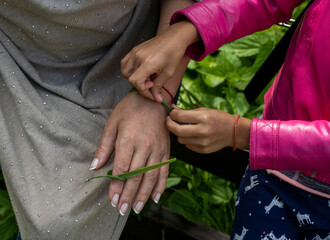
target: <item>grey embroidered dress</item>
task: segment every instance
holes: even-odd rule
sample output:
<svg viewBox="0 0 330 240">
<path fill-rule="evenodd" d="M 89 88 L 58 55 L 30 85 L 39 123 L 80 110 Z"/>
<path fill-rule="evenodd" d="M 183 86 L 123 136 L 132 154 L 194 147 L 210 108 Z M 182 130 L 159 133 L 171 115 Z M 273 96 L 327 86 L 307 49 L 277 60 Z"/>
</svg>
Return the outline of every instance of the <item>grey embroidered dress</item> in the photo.
<svg viewBox="0 0 330 240">
<path fill-rule="evenodd" d="M 113 108 L 128 91 L 129 87 L 120 72 L 120 59 L 135 45 L 152 36 L 157 28 L 158 22 L 159 1 L 145 0 L 12 0 L 5 1 L 0 0 L 0 162 L 15 213 L 23 239 L 118 239 L 125 223 L 127 217 L 121 217 L 116 209 L 111 207 L 108 198 L 109 181 L 100 179 L 85 183 L 85 179 L 105 173 L 112 165 L 97 173 L 90 172 L 89 167 L 107 119 Z"/>
</svg>

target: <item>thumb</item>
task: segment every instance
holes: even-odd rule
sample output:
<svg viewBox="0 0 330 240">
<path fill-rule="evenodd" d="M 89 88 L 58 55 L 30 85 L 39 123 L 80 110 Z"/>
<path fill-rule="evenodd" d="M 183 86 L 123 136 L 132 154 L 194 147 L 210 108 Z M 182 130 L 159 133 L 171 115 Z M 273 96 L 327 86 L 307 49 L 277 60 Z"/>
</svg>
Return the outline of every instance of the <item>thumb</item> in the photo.
<svg viewBox="0 0 330 240">
<path fill-rule="evenodd" d="M 115 149 L 115 143 L 117 135 L 117 125 L 113 126 L 110 124 L 110 120 L 109 118 L 108 122 L 105 127 L 100 141 L 92 162 L 89 169 L 92 170 L 98 170 L 104 166 L 106 165 Z"/>
</svg>

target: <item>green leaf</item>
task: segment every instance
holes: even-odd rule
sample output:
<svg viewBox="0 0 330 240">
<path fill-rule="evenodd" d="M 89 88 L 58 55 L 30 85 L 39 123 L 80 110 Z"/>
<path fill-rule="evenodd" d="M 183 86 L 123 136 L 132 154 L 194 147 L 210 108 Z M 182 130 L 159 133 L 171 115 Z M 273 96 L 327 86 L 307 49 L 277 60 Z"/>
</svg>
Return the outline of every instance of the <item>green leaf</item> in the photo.
<svg viewBox="0 0 330 240">
<path fill-rule="evenodd" d="M 211 74 L 206 74 L 204 78 L 204 80 L 205 84 L 209 86 L 210 87 L 215 87 L 224 82 L 226 78 L 224 77 Z"/>
<path fill-rule="evenodd" d="M 182 216 L 188 220 L 194 222 L 199 222 L 200 220 L 200 216 L 201 212 L 200 210 L 200 206 L 194 199 L 194 197 L 191 192 L 188 191 L 183 189 L 179 189 L 181 190 L 175 190 L 175 191 L 170 197 L 168 200 L 168 204 L 170 209 L 176 213 Z"/>
<path fill-rule="evenodd" d="M 167 109 L 171 112 L 174 108 L 169 105 L 168 103 L 163 100 L 162 103 Z"/>
<path fill-rule="evenodd" d="M 138 169 L 125 173 L 119 175 L 113 176 L 112 174 L 112 170 L 110 170 L 108 171 L 106 176 L 99 176 L 89 179 L 85 181 L 87 182 L 93 179 L 100 178 L 110 178 L 122 181 L 124 181 L 128 178 L 131 178 L 144 173 L 151 170 L 158 168 L 159 168 L 165 165 L 173 162 L 176 161 L 176 158 L 173 158 L 166 161 L 156 164 L 152 165 Z"/>
<path fill-rule="evenodd" d="M 237 93 L 234 100 L 234 113 L 235 115 L 239 114 L 243 116 L 248 110 L 249 108 L 249 104 L 246 99 L 244 94 L 242 93 Z"/>
<path fill-rule="evenodd" d="M 196 69 L 198 65 L 195 61 L 191 60 L 188 64 L 187 68 L 191 70 L 192 70 Z"/>
<path fill-rule="evenodd" d="M 181 177 L 168 177 L 166 184 L 166 188 L 169 188 L 177 185 L 182 181 Z"/>
<path fill-rule="evenodd" d="M 17 236 L 18 230 L 18 229 L 15 217 L 12 208 L 9 196 L 6 190 L 1 189 L 0 192 L 0 235 L 2 240 L 6 240 L 13 239 L 16 234 Z"/>
<path fill-rule="evenodd" d="M 5 218 L 0 220 L 0 235 L 2 240 L 6 240 L 15 239 L 14 237 L 16 236 L 18 232 L 18 228 L 16 222 L 15 217 L 13 213 L 11 213 L 7 215 L 6 214 Z"/>
<path fill-rule="evenodd" d="M 250 57 L 256 55 L 260 52 L 260 46 L 265 43 L 269 40 L 272 33 L 267 31 L 263 31 L 265 32 L 261 32 L 246 36 L 237 40 L 227 44 L 222 47 L 221 50 L 227 51 L 232 54 L 237 56 L 238 57 Z"/>
</svg>

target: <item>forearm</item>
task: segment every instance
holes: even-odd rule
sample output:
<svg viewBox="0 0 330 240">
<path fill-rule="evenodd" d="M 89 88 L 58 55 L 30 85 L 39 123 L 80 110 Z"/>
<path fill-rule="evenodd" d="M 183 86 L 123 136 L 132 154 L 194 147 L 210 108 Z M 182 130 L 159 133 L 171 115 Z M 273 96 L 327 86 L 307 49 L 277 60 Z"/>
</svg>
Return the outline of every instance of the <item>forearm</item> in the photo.
<svg viewBox="0 0 330 240">
<path fill-rule="evenodd" d="M 159 25 L 157 33 L 157 36 L 170 28 L 169 22 L 171 17 L 173 13 L 184 8 L 191 6 L 196 1 L 188 0 L 163 0 L 161 6 L 161 11 Z M 190 60 L 191 59 L 186 56 L 185 55 L 180 63 L 177 67 L 176 71 L 170 81 L 167 81 L 164 86 L 174 95 L 175 95 L 180 84 L 183 75 Z M 180 35 L 188 37 L 186 44 L 188 46 L 193 42 L 198 40 L 199 35 L 197 31 L 193 25 L 189 22 L 183 22 L 180 27 L 179 25 L 175 26 L 172 25 L 171 27 L 175 31 L 184 31 L 184 33 L 180 32 Z M 170 98 L 165 93 L 163 96 L 167 102 L 170 102 Z"/>
<path fill-rule="evenodd" d="M 162 0 L 161 7 L 160 17 L 159 24 L 157 32 L 157 36 L 167 30 L 170 26 L 169 23 L 172 15 L 177 11 L 185 8 L 190 6 L 196 2 L 192 0 Z"/>
<path fill-rule="evenodd" d="M 196 27 L 201 37 L 202 41 L 196 44 L 189 46 L 187 53 L 194 60 L 199 61 L 209 54 L 215 51 L 221 46 L 226 43 L 250 34 L 254 32 L 263 30 L 280 21 L 288 20 L 291 15 L 294 8 L 304 1 L 302 0 L 294 0 L 290 1 L 284 0 L 253 0 L 249 1 L 243 0 L 228 1 L 210 0 L 203 0 L 193 6 L 174 14 L 171 23 L 175 23 L 182 20 L 189 19 Z"/>
</svg>

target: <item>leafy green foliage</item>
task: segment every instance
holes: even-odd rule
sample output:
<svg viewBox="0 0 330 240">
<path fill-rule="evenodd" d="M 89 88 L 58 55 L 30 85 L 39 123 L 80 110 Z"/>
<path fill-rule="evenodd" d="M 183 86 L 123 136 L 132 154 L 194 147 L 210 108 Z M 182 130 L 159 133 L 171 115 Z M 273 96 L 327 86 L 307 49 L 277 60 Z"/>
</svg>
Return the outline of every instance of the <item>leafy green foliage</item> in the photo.
<svg viewBox="0 0 330 240">
<path fill-rule="evenodd" d="M 231 183 L 212 174 L 179 161 L 178 161 L 170 165 L 170 174 L 167 183 L 167 189 L 162 203 L 167 206 L 173 211 L 190 221 L 203 223 L 212 227 L 220 231 L 229 233 L 231 228 L 234 215 L 234 204 L 236 193 L 236 187 Z"/>
<path fill-rule="evenodd" d="M 183 86 L 180 93 L 179 104 L 180 107 L 186 109 L 201 107 L 220 109 L 233 114 L 239 114 L 246 117 L 259 117 L 263 110 L 263 107 L 259 107 L 263 104 L 263 94 L 254 103 L 250 105 L 242 92 L 257 71 L 284 34 L 284 29 L 278 26 L 274 26 L 267 30 L 250 35 L 229 43 L 223 46 L 216 52 L 206 57 L 203 61 L 199 62 L 190 61 L 183 80 Z"/>
<path fill-rule="evenodd" d="M 9 240 L 16 239 L 15 236 L 16 236 L 18 232 L 18 228 L 16 222 L 14 214 L 9 197 L 9 196 L 5 188 L 1 188 L 3 189 L 0 189 L 0 235 L 2 240 Z M 0 185 L 4 187 L 4 180 L 1 171 L 0 172 Z"/>
</svg>

